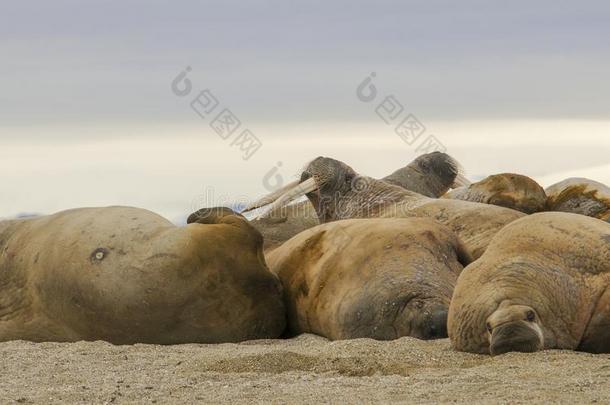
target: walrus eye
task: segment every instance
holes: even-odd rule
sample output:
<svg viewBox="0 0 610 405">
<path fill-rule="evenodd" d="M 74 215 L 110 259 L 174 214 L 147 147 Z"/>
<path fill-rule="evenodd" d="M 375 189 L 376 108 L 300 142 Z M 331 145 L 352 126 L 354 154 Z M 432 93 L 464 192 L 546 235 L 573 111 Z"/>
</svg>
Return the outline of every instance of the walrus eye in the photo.
<svg viewBox="0 0 610 405">
<path fill-rule="evenodd" d="M 534 311 L 530 310 L 528 310 L 526 314 L 526 319 L 531 322 L 535 320 L 535 315 Z"/>
<path fill-rule="evenodd" d="M 486 328 L 489 333 L 492 333 L 492 327 L 490 323 L 488 321 L 486 324 Z"/>
</svg>

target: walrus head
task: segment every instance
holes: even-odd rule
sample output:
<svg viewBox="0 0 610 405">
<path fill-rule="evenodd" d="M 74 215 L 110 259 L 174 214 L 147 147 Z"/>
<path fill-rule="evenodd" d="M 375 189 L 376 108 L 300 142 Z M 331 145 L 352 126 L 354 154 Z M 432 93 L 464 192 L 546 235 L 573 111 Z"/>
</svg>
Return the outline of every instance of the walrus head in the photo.
<svg viewBox="0 0 610 405">
<path fill-rule="evenodd" d="M 324 157 L 318 157 L 309 163 L 303 171 L 299 183 L 293 183 L 283 189 L 283 194 L 274 196 L 274 201 L 268 205 L 267 209 L 261 216 L 268 214 L 270 216 L 277 210 L 304 195 L 310 200 L 318 215 L 320 222 L 327 222 L 339 219 L 375 216 L 385 206 L 409 197 L 421 198 L 421 195 L 383 181 L 360 175 L 348 165 L 335 159 Z"/>
<path fill-rule="evenodd" d="M 489 342 L 490 355 L 497 355 L 513 351 L 518 352 L 535 352 L 543 349 L 544 343 L 543 334 L 540 325 L 540 321 L 534 309 L 528 306 L 522 305 L 501 305 L 500 308 L 487 318 L 486 326 Z"/>
<path fill-rule="evenodd" d="M 303 184 L 308 183 L 315 184 L 315 188 L 305 194 L 315 208 L 321 222 L 327 222 L 334 219 L 338 200 L 347 196 L 358 190 L 362 191 L 365 186 L 358 183 L 364 180 L 351 167 L 344 163 L 334 159 L 323 157 L 318 157 L 309 163 L 302 173 L 300 181 Z"/>
<path fill-rule="evenodd" d="M 354 310 L 346 323 L 354 326 L 354 335 L 363 336 L 370 336 L 370 322 L 362 322 L 364 312 L 366 319 L 380 316 L 379 306 L 386 310 L 381 311 L 383 322 L 378 320 L 380 325 L 384 324 L 376 332 L 375 338 L 380 340 L 393 339 L 402 336 L 408 336 L 424 340 L 440 339 L 448 337 L 447 327 L 448 311 L 449 304 L 448 300 L 438 299 L 431 296 L 418 295 L 398 298 L 394 301 L 390 300 L 391 307 L 387 306 L 388 302 L 384 299 L 386 306 L 380 302 L 376 305 L 369 302 L 365 303 L 365 307 Z M 395 309 L 394 317 L 386 316 Z"/>
<path fill-rule="evenodd" d="M 422 305 L 418 308 L 409 308 L 407 313 L 403 312 L 403 317 L 408 318 L 409 330 L 408 336 L 425 340 L 446 338 L 448 336 L 447 329 L 448 308 L 447 305 L 440 305 L 430 304 L 415 302 L 416 307 Z"/>
<path fill-rule="evenodd" d="M 406 166 L 383 178 L 383 180 L 390 183 L 432 198 L 437 198 L 443 195 L 451 188 L 466 186 L 471 184 L 465 176 L 464 171 L 459 162 L 449 155 L 438 151 L 431 153 L 420 155 Z"/>
</svg>

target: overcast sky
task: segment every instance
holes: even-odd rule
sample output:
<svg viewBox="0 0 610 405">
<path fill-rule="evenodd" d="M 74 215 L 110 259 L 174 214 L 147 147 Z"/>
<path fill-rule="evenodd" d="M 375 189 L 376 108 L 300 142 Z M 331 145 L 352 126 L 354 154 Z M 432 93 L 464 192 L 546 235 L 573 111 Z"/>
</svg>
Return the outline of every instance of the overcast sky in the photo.
<svg viewBox="0 0 610 405">
<path fill-rule="evenodd" d="M 415 145 L 406 145 L 374 112 L 384 96 L 393 95 L 404 105 L 405 113 L 412 113 L 458 157 L 474 177 L 501 171 L 517 171 L 548 181 L 558 176 L 593 173 L 602 181 L 610 181 L 608 127 L 610 119 L 610 6 L 607 2 L 527 1 L 500 2 L 480 1 L 213 1 L 4 1 L 0 5 L 0 177 L 4 179 L 0 216 L 26 211 L 48 212 L 80 205 L 128 204 L 148 207 L 174 219 L 190 208 L 202 189 L 210 187 L 225 195 L 254 197 L 265 192 L 260 179 L 280 160 L 284 177 L 292 176 L 304 162 L 318 155 L 339 157 L 368 174 L 383 175 L 416 157 Z M 209 127 L 210 117 L 203 119 L 190 110 L 189 102 L 202 89 L 210 89 L 223 107 L 229 108 L 264 144 L 248 162 Z M 373 71 L 379 97 L 367 104 L 356 98 L 356 86 Z M 170 83 L 188 65 L 193 92 L 182 98 L 172 93 Z"/>
</svg>

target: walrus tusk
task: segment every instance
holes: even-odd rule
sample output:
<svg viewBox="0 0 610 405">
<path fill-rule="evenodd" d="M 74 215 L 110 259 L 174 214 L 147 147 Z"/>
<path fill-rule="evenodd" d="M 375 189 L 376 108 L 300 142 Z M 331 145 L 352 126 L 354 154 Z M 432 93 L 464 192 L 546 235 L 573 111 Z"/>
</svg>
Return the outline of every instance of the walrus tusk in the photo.
<svg viewBox="0 0 610 405">
<path fill-rule="evenodd" d="M 289 190 L 293 188 L 299 184 L 299 180 L 295 180 L 275 191 L 246 206 L 241 212 L 242 214 L 249 211 L 259 208 L 272 203 L 275 201 Z"/>
<path fill-rule="evenodd" d="M 267 215 L 271 215 L 275 210 L 280 208 L 288 204 L 292 201 L 314 190 L 318 189 L 318 185 L 313 177 L 306 180 L 292 188 L 287 191 L 278 198 L 271 204 L 269 205 L 267 209 L 260 213 L 256 218 L 260 218 Z"/>
</svg>

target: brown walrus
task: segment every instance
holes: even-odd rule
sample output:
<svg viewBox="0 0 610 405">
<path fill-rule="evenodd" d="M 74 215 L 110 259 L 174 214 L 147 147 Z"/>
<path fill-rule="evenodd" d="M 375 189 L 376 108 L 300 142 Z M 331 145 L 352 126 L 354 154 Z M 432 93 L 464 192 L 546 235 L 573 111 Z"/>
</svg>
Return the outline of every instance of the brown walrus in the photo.
<svg viewBox="0 0 610 405">
<path fill-rule="evenodd" d="M 603 184 L 586 178 L 569 178 L 553 185 L 546 189 L 546 193 L 548 197 L 547 203 L 549 210 L 554 211 L 569 212 L 597 218 L 605 221 L 610 222 L 610 188 Z"/>
<path fill-rule="evenodd" d="M 408 336 L 424 339 L 430 339 L 447 337 L 446 323 L 449 304 L 454 286 L 460 272 L 471 260 L 459 239 L 447 228 L 428 218 L 377 219 L 340 220 L 318 226 L 300 233 L 267 255 L 268 267 L 278 275 L 284 288 L 284 298 L 288 316 L 288 327 L 291 334 L 313 333 L 333 339 L 371 338 L 385 340 Z"/>
<path fill-rule="evenodd" d="M 228 209 L 210 209 L 208 213 L 200 216 L 201 222 L 178 228 L 162 217 L 147 210 L 128 207 L 75 209 L 33 219 L 0 221 L 0 341 L 14 340 L 53 341 L 104 340 L 115 344 L 154 343 L 158 344 L 236 342 L 251 339 L 279 337 L 286 325 L 279 280 L 267 268 L 262 251 L 262 237 L 244 218 Z"/>
<path fill-rule="evenodd" d="M 547 197 L 543 188 L 534 180 L 526 176 L 510 173 L 502 173 L 489 176 L 480 181 L 467 186 L 457 188 L 448 192 L 442 198 L 446 198 L 497 205 L 517 210 L 529 214 L 545 211 Z"/>
<path fill-rule="evenodd" d="M 387 182 L 429 197 L 439 197 L 446 193 L 450 188 L 460 187 L 470 184 L 464 175 L 462 167 L 454 158 L 447 154 L 439 152 L 434 152 L 419 156 L 407 165 L 382 179 Z M 271 250 L 295 235 L 320 223 L 316 211 L 309 201 L 305 200 L 287 206 L 280 210 L 275 211 L 271 216 L 253 220 L 252 225 L 256 227 L 264 237 L 265 250 Z M 300 183 L 295 181 L 247 206 L 241 213 L 245 213 L 275 201 L 281 195 Z"/>
<path fill-rule="evenodd" d="M 503 226 L 525 215 L 517 211 L 497 206 L 456 200 L 430 198 L 388 183 L 384 181 L 358 175 L 352 168 L 341 162 L 330 158 L 318 157 L 309 164 L 302 174 L 299 184 L 288 190 L 267 207 L 267 211 L 260 214 L 273 216 L 274 212 L 295 199 L 305 194 L 316 210 L 319 220 L 323 223 L 341 219 L 385 217 L 430 217 L 448 226 L 462 240 L 473 257 L 477 258 L 483 253 L 492 238 Z"/>
<path fill-rule="evenodd" d="M 454 349 L 469 352 L 499 354 L 511 351 L 531 352 L 544 349 L 570 349 L 591 352 L 610 352 L 610 224 L 580 215 L 564 213 L 539 213 L 513 222 L 498 233 L 483 256 L 465 268 L 458 280 L 449 310 L 448 331 Z"/>
</svg>

